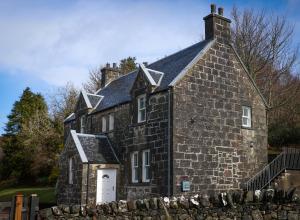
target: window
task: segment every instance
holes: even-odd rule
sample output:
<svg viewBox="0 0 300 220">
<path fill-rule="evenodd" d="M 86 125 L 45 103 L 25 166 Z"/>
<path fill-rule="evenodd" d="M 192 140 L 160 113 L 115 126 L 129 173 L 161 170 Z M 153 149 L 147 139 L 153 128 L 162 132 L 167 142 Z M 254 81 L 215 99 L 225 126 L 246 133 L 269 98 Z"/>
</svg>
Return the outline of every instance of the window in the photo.
<svg viewBox="0 0 300 220">
<path fill-rule="evenodd" d="M 146 119 L 146 97 L 147 96 L 143 95 L 139 97 L 138 98 L 138 123 L 140 122 L 144 122 Z"/>
<path fill-rule="evenodd" d="M 68 175 L 69 179 L 69 184 L 73 184 L 73 159 L 71 156 L 69 159 L 69 170 L 68 174 L 70 175 Z"/>
<path fill-rule="evenodd" d="M 143 182 L 149 182 L 150 180 L 150 150 L 147 150 L 143 151 L 143 170 L 142 174 L 143 174 L 142 176 Z"/>
<path fill-rule="evenodd" d="M 109 116 L 109 131 L 113 130 L 114 128 L 114 116 L 115 115 L 111 114 Z"/>
<path fill-rule="evenodd" d="M 106 132 L 106 117 L 103 116 L 102 119 L 102 132 Z"/>
<path fill-rule="evenodd" d="M 137 183 L 138 181 L 138 152 L 133 152 L 131 156 L 131 160 L 132 174 L 132 181 L 133 183 Z"/>
<path fill-rule="evenodd" d="M 250 128 L 251 126 L 251 108 L 247 106 L 243 106 L 242 109 L 242 126 L 245 127 Z"/>
<path fill-rule="evenodd" d="M 86 118 L 84 115 L 80 117 L 80 133 L 84 133 L 85 131 L 85 125 L 86 121 L 85 118 Z"/>
</svg>

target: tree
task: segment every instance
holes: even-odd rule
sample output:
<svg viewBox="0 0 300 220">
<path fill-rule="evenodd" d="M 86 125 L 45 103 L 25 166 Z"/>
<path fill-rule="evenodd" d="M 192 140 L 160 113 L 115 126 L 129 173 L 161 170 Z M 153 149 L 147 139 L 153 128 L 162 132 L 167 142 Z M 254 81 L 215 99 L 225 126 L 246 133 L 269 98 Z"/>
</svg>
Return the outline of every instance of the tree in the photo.
<svg viewBox="0 0 300 220">
<path fill-rule="evenodd" d="M 32 175 L 31 163 L 37 158 L 35 153 L 38 147 L 43 147 L 32 142 L 33 139 L 39 139 L 41 142 L 46 140 L 42 137 L 47 134 L 41 133 L 37 133 L 38 130 L 42 129 L 44 125 L 42 125 L 35 129 L 31 128 L 31 133 L 25 130 L 35 119 L 37 114 L 41 120 L 49 121 L 47 106 L 42 95 L 33 93 L 30 88 L 26 88 L 21 95 L 20 100 L 15 102 L 11 112 L 8 117 L 8 121 L 6 125 L 2 146 L 4 155 L 0 168 L 1 178 L 14 178 L 18 180 L 25 180 Z M 26 133 L 26 139 L 24 137 Z"/>
<path fill-rule="evenodd" d="M 27 87 L 23 92 L 22 97 L 21 95 L 20 101 L 16 101 L 11 112 L 8 116 L 8 121 L 5 128 L 6 136 L 9 135 L 13 135 L 17 134 L 20 130 L 22 124 L 29 120 L 32 115 L 33 114 L 37 111 L 47 112 L 47 106 L 44 99 L 41 94 L 35 94 Z"/>
<path fill-rule="evenodd" d="M 238 9 L 233 8 L 232 13 L 233 26 L 232 31 L 232 38 L 233 44 L 249 72 L 252 76 L 266 99 L 270 107 L 268 114 L 269 144 L 272 146 L 283 146 L 299 144 L 300 124 L 300 94 L 299 90 L 300 86 L 299 74 L 297 74 L 298 54 L 298 47 L 293 46 L 293 37 L 294 27 L 288 23 L 285 17 L 267 15 L 264 10 L 257 12 L 247 9 L 241 13 Z"/>
<path fill-rule="evenodd" d="M 126 74 L 136 69 L 137 67 L 136 58 L 134 57 L 130 57 L 130 56 L 124 59 L 120 60 L 119 69 L 120 67 L 120 72 L 124 74 Z"/>
<path fill-rule="evenodd" d="M 255 80 L 271 108 L 275 108 L 284 105 L 292 100 L 299 91 L 299 85 L 295 86 L 295 83 L 298 77 L 292 74 L 297 64 L 298 52 L 298 47 L 294 48 L 293 45 L 293 26 L 288 23 L 285 17 L 277 16 L 267 16 L 265 11 L 253 12 L 255 11 L 247 9 L 241 12 L 236 8 L 233 8 L 232 13 L 233 24 L 232 33 L 232 38 L 233 44 L 249 72 Z"/>
<path fill-rule="evenodd" d="M 102 74 L 101 71 L 102 67 L 100 65 L 99 67 L 92 69 L 89 72 L 89 78 L 87 82 L 83 84 L 83 88 L 88 92 L 90 93 L 94 93 L 101 88 L 101 78 Z M 119 66 L 117 67 L 122 74 L 126 74 L 136 69 L 137 67 L 136 58 L 134 57 L 129 57 L 131 56 L 128 57 L 121 60 Z"/>
</svg>

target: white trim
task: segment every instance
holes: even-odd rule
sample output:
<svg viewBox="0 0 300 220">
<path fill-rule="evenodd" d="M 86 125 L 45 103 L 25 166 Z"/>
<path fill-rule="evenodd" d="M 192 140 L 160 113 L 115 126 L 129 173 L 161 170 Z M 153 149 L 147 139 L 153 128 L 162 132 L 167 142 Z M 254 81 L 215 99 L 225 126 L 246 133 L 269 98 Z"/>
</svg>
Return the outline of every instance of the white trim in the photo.
<svg viewBox="0 0 300 220">
<path fill-rule="evenodd" d="M 109 121 L 108 125 L 109 123 L 108 129 L 109 131 L 113 131 L 114 129 L 114 113 L 110 113 L 109 116 Z"/>
<path fill-rule="evenodd" d="M 82 90 L 81 92 L 83 96 L 88 108 L 92 108 L 92 106 L 89 99 L 88 100 L 87 92 L 86 94 L 85 90 Z"/>
<path fill-rule="evenodd" d="M 81 117 L 80 115 L 80 132 L 83 133 L 85 132 L 86 126 L 86 115 L 82 115 Z"/>
<path fill-rule="evenodd" d="M 100 96 L 100 98 L 96 105 L 95 105 L 94 109 L 96 109 L 101 102 L 103 100 L 104 96 L 98 95 L 96 96 Z"/>
<path fill-rule="evenodd" d="M 102 137 L 107 137 L 104 135 L 97 135 L 89 134 L 77 133 L 77 136 L 92 137 L 97 137 L 101 138 Z"/>
<path fill-rule="evenodd" d="M 162 80 L 164 76 L 164 73 L 162 72 L 161 71 L 162 75 L 159 80 L 157 84 L 157 86 L 160 86 Z"/>
<path fill-rule="evenodd" d="M 156 85 L 157 86 L 159 86 L 161 83 L 162 79 L 164 75 L 164 73 L 159 71 L 154 70 L 149 68 L 146 68 L 149 70 L 158 74 L 161 74 L 161 76 L 159 80 Z"/>
<path fill-rule="evenodd" d="M 131 179 L 132 183 L 138 183 L 139 181 L 138 171 L 139 167 L 139 156 L 138 151 L 135 151 L 131 153 Z M 134 155 L 137 155 L 137 166 L 134 166 Z M 137 181 L 134 177 L 136 176 L 133 175 L 134 173 L 137 174 Z M 137 169 L 137 172 L 135 172 L 135 169 Z"/>
<path fill-rule="evenodd" d="M 101 95 L 94 94 L 86 92 L 87 95 L 95 96 L 102 97 Z"/>
<path fill-rule="evenodd" d="M 139 63 L 139 65 L 141 69 L 144 73 L 148 79 L 150 83 L 152 86 L 156 86 L 157 85 L 151 75 L 146 67 L 141 63 L 140 65 Z"/>
<path fill-rule="evenodd" d="M 211 47 L 216 41 L 215 39 L 211 41 L 196 55 L 196 56 L 180 73 L 175 77 L 169 85 L 170 86 L 175 86 L 179 80 L 181 80 L 186 73 L 187 73 L 189 69 L 193 67 L 196 62 L 198 62 Z"/>
<path fill-rule="evenodd" d="M 65 118 L 63 122 L 65 122 L 69 119 L 74 115 L 75 115 L 75 113 L 71 113 L 68 117 Z"/>
<path fill-rule="evenodd" d="M 69 157 L 68 164 L 68 184 L 73 184 L 74 175 L 73 170 L 73 157 Z"/>
<path fill-rule="evenodd" d="M 101 132 L 103 133 L 107 132 L 107 121 L 106 116 L 102 116 L 101 119 L 101 124 L 102 122 L 101 126 L 102 124 Z"/>
<path fill-rule="evenodd" d="M 151 161 L 150 150 L 148 149 L 143 151 L 142 152 L 142 182 L 150 182 L 150 167 Z M 148 156 L 149 156 L 148 160 L 149 164 L 147 166 L 145 163 L 146 159 L 145 161 L 146 158 L 145 157 L 146 154 L 144 153 L 148 152 Z M 145 171 L 147 167 L 149 170 L 149 179 L 146 179 L 146 173 Z"/>
<path fill-rule="evenodd" d="M 88 161 L 84 151 L 78 137 L 76 131 L 74 130 L 72 130 L 70 131 L 76 147 L 79 153 L 81 160 L 83 163 L 87 163 Z"/>
<path fill-rule="evenodd" d="M 252 112 L 252 108 L 248 106 L 242 106 L 242 127 L 249 128 L 253 127 L 252 126 L 252 117 L 251 119 Z M 244 110 L 247 110 L 248 114 L 249 115 L 244 115 Z M 247 121 L 247 124 L 244 124 L 243 121 L 244 117 Z"/>
<path fill-rule="evenodd" d="M 137 118 L 137 122 L 140 123 L 145 122 L 147 120 L 147 116 L 146 101 L 146 96 L 147 95 L 143 94 L 137 97 L 137 114 L 138 112 Z M 144 120 L 141 120 L 141 111 L 145 110 L 143 111 L 145 111 Z M 144 99 L 144 107 L 142 108 L 141 109 L 140 102 L 141 99 Z"/>
</svg>

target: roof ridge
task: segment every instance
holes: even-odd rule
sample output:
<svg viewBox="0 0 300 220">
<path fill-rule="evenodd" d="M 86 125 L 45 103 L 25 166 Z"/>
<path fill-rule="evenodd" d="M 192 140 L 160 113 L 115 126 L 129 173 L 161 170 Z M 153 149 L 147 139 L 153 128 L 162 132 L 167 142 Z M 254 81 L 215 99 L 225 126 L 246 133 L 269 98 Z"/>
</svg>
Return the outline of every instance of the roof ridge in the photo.
<svg viewBox="0 0 300 220">
<path fill-rule="evenodd" d="M 130 72 L 120 76 L 114 80 L 109 83 L 111 83 L 116 81 L 119 80 L 119 79 L 129 75 L 132 74 L 138 70 L 138 68 Z M 106 86 L 103 88 L 101 88 L 94 93 L 97 95 L 98 95 L 98 94 L 101 90 L 106 88 Z"/>
<path fill-rule="evenodd" d="M 180 53 L 193 47 L 197 45 L 206 41 L 210 41 L 208 40 L 202 40 L 204 41 L 200 41 L 185 48 L 171 54 L 166 56 L 167 57 L 164 57 L 152 63 L 150 63 L 149 66 L 148 64 L 146 68 L 152 65 L 165 59 Z"/>
</svg>

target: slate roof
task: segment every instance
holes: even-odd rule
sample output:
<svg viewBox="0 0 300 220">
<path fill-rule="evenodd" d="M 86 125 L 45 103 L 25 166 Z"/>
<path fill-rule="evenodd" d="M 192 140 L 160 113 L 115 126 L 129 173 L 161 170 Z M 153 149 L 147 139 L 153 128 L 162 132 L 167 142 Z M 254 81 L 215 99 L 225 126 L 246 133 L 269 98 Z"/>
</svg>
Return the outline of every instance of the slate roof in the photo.
<svg viewBox="0 0 300 220">
<path fill-rule="evenodd" d="M 98 95 L 87 93 L 87 96 L 90 101 L 90 102 L 93 108 L 94 107 L 98 104 L 98 103 L 102 97 Z"/>
<path fill-rule="evenodd" d="M 73 129 L 71 132 L 76 146 L 78 150 L 83 156 L 83 158 L 87 158 L 85 159 L 87 160 L 82 162 L 88 162 L 98 164 L 116 164 L 120 163 L 108 139 L 105 135 L 96 135 L 86 134 L 76 133 Z"/>
<path fill-rule="evenodd" d="M 164 74 L 162 72 L 154 71 L 150 69 L 148 71 L 155 82 L 157 84 L 159 84 L 160 79 L 162 78 Z"/>
<path fill-rule="evenodd" d="M 178 52 L 166 57 L 151 64 L 146 67 L 148 70 L 150 69 L 165 73 L 164 74 L 160 84 L 155 90 L 156 92 L 164 90 L 168 88 L 170 83 L 174 80 L 189 63 L 207 46 L 210 41 L 202 41 Z M 100 103 L 94 111 L 101 111 L 115 106 L 124 103 L 131 101 L 131 97 L 130 92 L 136 78 L 138 70 L 134 71 L 113 81 L 105 87 L 97 92 L 97 96 L 98 95 L 104 96 Z M 150 70 L 152 78 L 156 81 L 158 81 L 159 74 L 154 74 L 154 72 Z"/>
</svg>

